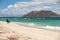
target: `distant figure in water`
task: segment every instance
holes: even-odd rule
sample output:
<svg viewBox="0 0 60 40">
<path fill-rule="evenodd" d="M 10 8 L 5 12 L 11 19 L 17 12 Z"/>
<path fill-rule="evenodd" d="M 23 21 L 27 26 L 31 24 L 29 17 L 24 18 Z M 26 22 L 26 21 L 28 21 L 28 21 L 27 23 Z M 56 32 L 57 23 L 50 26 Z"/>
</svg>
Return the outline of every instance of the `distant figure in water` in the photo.
<svg viewBox="0 0 60 40">
<path fill-rule="evenodd" d="M 7 19 L 6 22 L 9 23 L 11 22 Z"/>
</svg>

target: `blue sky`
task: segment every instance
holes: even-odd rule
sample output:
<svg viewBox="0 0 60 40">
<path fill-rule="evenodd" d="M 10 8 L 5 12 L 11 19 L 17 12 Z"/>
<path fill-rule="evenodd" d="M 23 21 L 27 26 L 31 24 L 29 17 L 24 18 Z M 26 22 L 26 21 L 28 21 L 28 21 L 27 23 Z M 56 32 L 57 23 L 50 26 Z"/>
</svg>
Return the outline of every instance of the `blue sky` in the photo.
<svg viewBox="0 0 60 40">
<path fill-rule="evenodd" d="M 30 2 L 32 0 L 0 0 L 0 8 L 5 8 L 9 5 L 15 4 L 17 2 Z"/>
</svg>

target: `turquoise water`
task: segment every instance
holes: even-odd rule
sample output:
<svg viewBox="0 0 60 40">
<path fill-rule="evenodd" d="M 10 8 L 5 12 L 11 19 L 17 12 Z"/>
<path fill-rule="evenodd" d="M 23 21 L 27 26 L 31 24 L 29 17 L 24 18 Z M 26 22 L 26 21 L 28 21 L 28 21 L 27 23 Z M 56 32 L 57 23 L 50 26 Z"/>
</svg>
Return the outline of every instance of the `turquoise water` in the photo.
<svg viewBox="0 0 60 40">
<path fill-rule="evenodd" d="M 28 23 L 32 23 L 43 26 L 48 26 L 46 25 L 51 26 L 60 26 L 60 17 L 47 17 L 43 18 L 42 17 L 38 18 L 0 18 L 0 21 L 6 21 L 6 19 L 8 19 L 12 22 L 19 22 Z"/>
</svg>

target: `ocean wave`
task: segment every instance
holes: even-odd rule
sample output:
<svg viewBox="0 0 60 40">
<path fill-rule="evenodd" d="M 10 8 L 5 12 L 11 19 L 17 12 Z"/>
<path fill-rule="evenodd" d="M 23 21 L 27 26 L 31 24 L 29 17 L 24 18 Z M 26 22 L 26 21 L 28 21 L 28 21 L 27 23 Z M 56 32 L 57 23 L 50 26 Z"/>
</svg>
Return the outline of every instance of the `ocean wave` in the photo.
<svg viewBox="0 0 60 40">
<path fill-rule="evenodd" d="M 39 28 L 49 29 L 53 30 L 51 29 L 56 30 L 60 30 L 60 26 L 51 26 L 47 25 L 43 26 L 44 25 L 38 25 L 34 23 L 26 23 L 18 22 L 18 24 L 20 24 L 30 26 L 36 28 L 34 27 Z"/>
<path fill-rule="evenodd" d="M 36 24 L 33 23 L 28 23 L 28 25 L 32 26 Z"/>
<path fill-rule="evenodd" d="M 60 30 L 60 27 L 58 26 L 47 26 L 49 25 L 43 26 L 42 24 L 42 26 L 32 23 L 27 23 L 27 25 L 31 26 L 35 26 L 40 28 L 41 26 L 41 28 L 50 29 L 56 30 Z"/>
<path fill-rule="evenodd" d="M 49 29 L 60 30 L 60 27 L 58 26 L 44 26 L 43 28 Z"/>
</svg>

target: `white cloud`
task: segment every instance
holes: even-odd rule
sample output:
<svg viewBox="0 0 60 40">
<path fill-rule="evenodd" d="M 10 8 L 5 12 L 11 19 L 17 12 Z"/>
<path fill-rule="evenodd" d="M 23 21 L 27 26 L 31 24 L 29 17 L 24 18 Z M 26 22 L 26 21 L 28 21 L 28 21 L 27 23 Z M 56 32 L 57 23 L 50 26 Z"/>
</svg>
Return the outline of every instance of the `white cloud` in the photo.
<svg viewBox="0 0 60 40">
<path fill-rule="evenodd" d="M 60 6 L 58 6 L 58 4 L 52 2 L 57 2 L 57 0 L 34 0 L 32 2 L 17 2 L 17 3 L 15 3 L 14 5 L 10 5 L 7 8 L 4 9 L 0 9 L 0 13 L 4 14 L 10 17 L 10 18 L 11 16 L 14 17 L 15 16 L 15 17 L 17 16 L 20 17 L 32 11 L 39 11 L 39 10 L 53 10 L 53 11 L 56 11 L 58 13 L 58 11 L 57 10 L 59 10 L 59 8 Z M 48 4 L 53 3 L 53 4 L 49 5 Z M 47 2 L 50 2 L 50 3 Z M 48 3 L 48 4 L 47 3 Z"/>
<path fill-rule="evenodd" d="M 60 1 L 58 0 L 31 0 L 34 2 L 38 2 L 49 3 L 55 3 Z"/>
<path fill-rule="evenodd" d="M 13 6 L 18 7 L 16 4 Z"/>
<path fill-rule="evenodd" d="M 44 8 L 48 9 L 52 8 L 49 6 L 44 6 Z"/>
<path fill-rule="evenodd" d="M 9 5 L 8 8 L 12 8 L 13 6 L 14 5 Z"/>
</svg>

